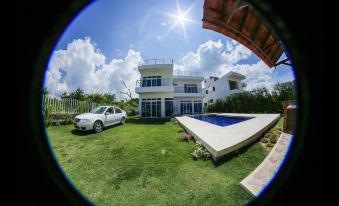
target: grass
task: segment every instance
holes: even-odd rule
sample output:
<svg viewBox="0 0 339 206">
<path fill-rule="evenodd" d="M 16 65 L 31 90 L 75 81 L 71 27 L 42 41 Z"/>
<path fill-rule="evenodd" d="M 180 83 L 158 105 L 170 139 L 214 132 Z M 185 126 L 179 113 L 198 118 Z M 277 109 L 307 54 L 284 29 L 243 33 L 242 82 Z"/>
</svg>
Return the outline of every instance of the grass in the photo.
<svg viewBox="0 0 339 206">
<path fill-rule="evenodd" d="M 193 160 L 191 154 L 196 147 L 194 141 L 180 141 L 181 130 L 179 125 L 167 120 L 152 121 L 129 119 L 125 125 L 111 127 L 98 134 L 92 133 L 82 133 L 75 130 L 72 125 L 65 126 L 49 127 L 48 132 L 51 146 L 59 163 L 70 180 L 82 193 L 98 205 L 242 205 L 251 200 L 250 195 L 241 188 L 239 182 L 258 166 L 267 155 L 267 151 L 258 142 L 218 166 L 211 161 Z"/>
</svg>

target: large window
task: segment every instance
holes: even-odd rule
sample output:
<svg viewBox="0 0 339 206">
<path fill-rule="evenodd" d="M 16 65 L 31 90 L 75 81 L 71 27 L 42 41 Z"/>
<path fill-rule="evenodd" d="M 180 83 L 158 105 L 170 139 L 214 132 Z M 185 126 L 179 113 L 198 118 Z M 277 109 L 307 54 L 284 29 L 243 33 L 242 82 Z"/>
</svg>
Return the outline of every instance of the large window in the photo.
<svg viewBox="0 0 339 206">
<path fill-rule="evenodd" d="M 202 102 L 200 101 L 194 101 L 194 113 L 202 113 Z"/>
<path fill-rule="evenodd" d="M 190 101 L 181 101 L 180 104 L 181 110 L 181 114 L 192 114 L 192 102 Z"/>
<path fill-rule="evenodd" d="M 184 92 L 187 93 L 198 93 L 198 89 L 196 84 L 184 84 Z"/>
<path fill-rule="evenodd" d="M 161 76 L 145 76 L 147 77 L 143 77 L 142 83 L 142 87 L 146 87 L 161 86 Z"/>
<path fill-rule="evenodd" d="M 236 81 L 233 81 L 229 80 L 229 84 L 230 90 L 238 89 L 238 85 Z"/>
<path fill-rule="evenodd" d="M 161 117 L 161 98 L 153 98 L 151 99 L 142 99 L 141 106 L 141 116 L 144 117 Z"/>
</svg>

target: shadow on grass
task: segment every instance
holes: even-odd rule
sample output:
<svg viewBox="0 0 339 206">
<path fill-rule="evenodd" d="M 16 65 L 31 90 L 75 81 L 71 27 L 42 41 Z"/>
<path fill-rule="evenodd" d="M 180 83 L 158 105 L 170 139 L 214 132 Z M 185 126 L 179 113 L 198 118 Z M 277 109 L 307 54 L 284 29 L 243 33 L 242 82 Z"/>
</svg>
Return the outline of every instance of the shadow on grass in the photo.
<svg viewBox="0 0 339 206">
<path fill-rule="evenodd" d="M 71 129 L 71 133 L 74 135 L 81 136 L 90 136 L 88 135 L 99 134 L 94 131 L 95 130 L 80 131 L 82 130 L 73 129 L 72 131 Z M 113 125 L 103 128 L 102 132 L 103 132 L 110 129 L 114 128 L 115 127 L 122 126 L 124 125 L 117 124 L 115 125 Z"/>
<path fill-rule="evenodd" d="M 86 136 L 90 135 L 95 134 L 95 132 L 91 130 L 87 131 L 83 131 L 75 129 L 73 129 L 72 128 L 71 133 L 78 136 Z"/>
<path fill-rule="evenodd" d="M 165 123 L 170 121 L 170 119 L 166 118 L 156 118 L 158 119 L 152 118 L 134 118 L 130 119 L 127 119 L 126 122 L 128 124 L 165 124 Z"/>
<path fill-rule="evenodd" d="M 73 129 L 72 131 L 71 129 L 71 133 L 74 135 L 81 136 L 86 136 L 95 134 L 96 133 L 92 130 L 87 131 L 83 131 L 75 129 Z"/>
<path fill-rule="evenodd" d="M 259 141 L 255 141 L 243 147 L 236 150 L 221 157 L 216 160 L 211 159 L 213 160 L 212 161 L 215 167 L 217 167 L 234 158 L 244 153 L 253 145 Z"/>
</svg>

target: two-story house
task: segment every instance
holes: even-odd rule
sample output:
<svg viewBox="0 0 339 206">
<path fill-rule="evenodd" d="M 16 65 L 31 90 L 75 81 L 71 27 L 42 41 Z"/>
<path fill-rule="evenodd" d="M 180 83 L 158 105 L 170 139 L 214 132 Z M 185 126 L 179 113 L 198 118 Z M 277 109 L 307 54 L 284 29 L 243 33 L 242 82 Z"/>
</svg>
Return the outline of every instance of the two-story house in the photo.
<svg viewBox="0 0 339 206">
<path fill-rule="evenodd" d="M 206 95 L 203 100 L 204 106 L 207 106 L 208 104 L 215 103 L 217 99 L 223 99 L 223 100 L 228 96 L 234 93 L 242 92 L 243 90 L 243 85 L 241 81 L 247 78 L 243 75 L 232 71 L 219 78 L 217 77 L 211 77 L 207 79 L 205 79 L 203 92 Z"/>
<path fill-rule="evenodd" d="M 154 118 L 161 117 L 168 117 L 185 114 L 198 114 L 203 112 L 203 99 L 205 95 L 202 90 L 202 83 L 204 80 L 203 76 L 199 73 L 195 72 L 185 72 L 173 71 L 173 60 L 159 59 L 154 59 L 150 60 L 145 60 L 138 66 L 138 70 L 141 76 L 136 85 L 135 91 L 139 96 L 139 115 L 142 117 Z"/>
</svg>

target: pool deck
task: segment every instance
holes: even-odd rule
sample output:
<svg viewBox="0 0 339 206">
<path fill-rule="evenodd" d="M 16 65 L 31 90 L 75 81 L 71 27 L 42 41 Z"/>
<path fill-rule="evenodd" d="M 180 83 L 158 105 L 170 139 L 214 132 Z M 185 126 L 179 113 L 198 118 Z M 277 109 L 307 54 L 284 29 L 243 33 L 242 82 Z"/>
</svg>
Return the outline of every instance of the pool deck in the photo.
<svg viewBox="0 0 339 206">
<path fill-rule="evenodd" d="M 267 186 L 278 170 L 284 159 L 288 151 L 289 146 L 291 143 L 293 136 L 290 134 L 282 133 L 279 138 L 277 142 L 263 162 L 252 172 L 246 178 L 241 181 L 240 185 L 244 189 L 254 197 L 258 197 L 265 187 Z"/>
<path fill-rule="evenodd" d="M 182 126 L 196 139 L 194 140 L 200 141 L 205 148 L 210 152 L 215 160 L 250 143 L 255 140 L 259 137 L 271 127 L 277 121 L 281 114 L 250 114 L 228 113 L 219 113 L 215 115 L 223 116 L 244 117 L 254 117 L 254 118 L 235 124 L 224 127 L 212 124 L 202 121 L 186 116 L 176 117 L 176 119 L 179 123 Z"/>
</svg>

